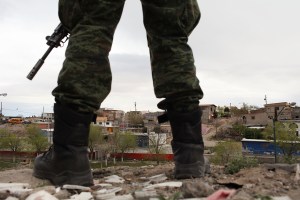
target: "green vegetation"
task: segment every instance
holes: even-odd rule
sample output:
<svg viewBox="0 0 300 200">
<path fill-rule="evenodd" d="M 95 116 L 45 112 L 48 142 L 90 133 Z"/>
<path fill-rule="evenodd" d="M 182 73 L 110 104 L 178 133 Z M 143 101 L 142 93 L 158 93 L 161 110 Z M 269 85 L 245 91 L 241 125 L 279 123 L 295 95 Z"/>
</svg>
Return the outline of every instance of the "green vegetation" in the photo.
<svg viewBox="0 0 300 200">
<path fill-rule="evenodd" d="M 258 160 L 255 158 L 240 156 L 234 158 L 226 165 L 225 169 L 225 173 L 232 174 L 239 172 L 241 169 L 245 168 L 249 168 L 258 166 Z"/>
<path fill-rule="evenodd" d="M 214 150 L 214 154 L 211 159 L 210 161 L 215 164 L 225 166 L 225 173 L 234 174 L 241 170 L 239 169 L 254 167 L 258 165 L 258 160 L 255 158 L 244 157 L 242 154 L 242 150 L 241 143 L 229 141 L 230 142 L 222 142 L 215 146 Z"/>
<path fill-rule="evenodd" d="M 101 127 L 92 125 L 91 124 L 90 129 L 88 142 L 88 146 L 89 146 L 91 152 L 95 152 L 94 151 L 97 147 L 105 142 Z"/>
<path fill-rule="evenodd" d="M 213 150 L 214 154 L 211 159 L 210 161 L 215 164 L 220 165 L 225 165 L 231 161 L 235 158 L 241 156 L 242 154 L 242 147 L 240 142 L 226 141 L 228 142 L 221 142 L 214 147 Z"/>
<path fill-rule="evenodd" d="M 297 162 L 297 158 L 295 154 L 296 153 L 300 150 L 300 138 L 296 134 L 296 124 L 289 122 L 282 123 L 280 122 L 276 122 L 275 124 L 276 138 L 277 144 L 283 152 L 283 161 L 287 163 L 293 163 Z M 263 132 L 264 137 L 268 140 L 273 140 L 274 134 L 273 126 L 269 124 Z"/>
<path fill-rule="evenodd" d="M 12 162 L 0 160 L 0 171 L 9 169 L 14 168 L 19 164 L 15 162 Z"/>
<path fill-rule="evenodd" d="M 233 127 L 227 127 L 226 129 L 222 129 L 218 130 L 218 131 L 214 138 L 218 140 L 226 140 L 231 139 L 229 140 L 239 141 L 243 138 L 252 139 L 263 139 L 264 137 L 261 129 L 255 129 L 249 128 L 241 124 L 237 123 L 236 123 L 231 126 Z M 217 123 L 216 126 L 219 126 Z"/>
<path fill-rule="evenodd" d="M 31 124 L 26 127 L 27 139 L 28 144 L 30 145 L 32 149 L 38 153 L 40 153 L 46 150 L 49 146 L 48 138 L 45 135 L 44 136 L 42 131 L 37 125 Z"/>
<path fill-rule="evenodd" d="M 120 133 L 122 132 L 117 133 L 118 137 L 116 137 L 117 141 L 117 146 L 122 155 L 122 162 L 124 161 L 123 156 L 125 152 L 131 149 L 135 149 L 137 146 L 137 136 L 132 133 L 127 131 L 128 132 Z"/>
</svg>

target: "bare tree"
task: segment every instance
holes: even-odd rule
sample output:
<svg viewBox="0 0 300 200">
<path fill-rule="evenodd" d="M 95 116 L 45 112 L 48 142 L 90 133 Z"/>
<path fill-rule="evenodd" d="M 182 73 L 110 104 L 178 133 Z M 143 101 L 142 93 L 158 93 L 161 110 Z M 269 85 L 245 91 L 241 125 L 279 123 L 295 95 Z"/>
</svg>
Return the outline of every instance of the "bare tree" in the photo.
<svg viewBox="0 0 300 200">
<path fill-rule="evenodd" d="M 154 154 L 155 154 L 155 159 L 157 163 L 158 166 L 159 164 L 159 163 L 161 159 L 161 154 L 164 153 L 164 144 L 166 144 L 166 140 L 167 140 L 166 134 L 162 133 L 150 133 L 148 134 L 149 140 L 149 153 Z"/>
</svg>

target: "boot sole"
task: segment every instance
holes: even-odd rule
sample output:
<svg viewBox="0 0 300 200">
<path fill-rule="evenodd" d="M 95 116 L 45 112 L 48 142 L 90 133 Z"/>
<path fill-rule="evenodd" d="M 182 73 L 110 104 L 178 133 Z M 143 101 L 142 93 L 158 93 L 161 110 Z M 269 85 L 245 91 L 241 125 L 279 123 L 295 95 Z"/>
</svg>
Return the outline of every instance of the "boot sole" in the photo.
<svg viewBox="0 0 300 200">
<path fill-rule="evenodd" d="M 93 177 L 91 171 L 82 172 L 64 171 L 58 174 L 52 173 L 47 171 L 37 170 L 35 169 L 33 173 L 33 176 L 40 179 L 46 179 L 50 181 L 53 185 L 57 186 L 61 186 L 67 184 L 74 185 L 89 186 L 93 186 Z"/>
<path fill-rule="evenodd" d="M 174 176 L 176 179 L 185 179 L 196 178 L 200 178 L 204 176 L 205 171 L 205 167 L 203 165 L 202 167 L 202 162 L 198 162 L 190 164 L 184 164 L 176 163 L 175 161 L 175 165 Z"/>
</svg>

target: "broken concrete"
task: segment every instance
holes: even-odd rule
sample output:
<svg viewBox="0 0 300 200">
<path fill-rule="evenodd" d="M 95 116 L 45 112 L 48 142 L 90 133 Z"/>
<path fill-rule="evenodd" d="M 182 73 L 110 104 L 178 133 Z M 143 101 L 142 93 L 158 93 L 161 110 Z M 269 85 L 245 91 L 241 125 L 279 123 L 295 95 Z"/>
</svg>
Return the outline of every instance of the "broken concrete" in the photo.
<svg viewBox="0 0 300 200">
<path fill-rule="evenodd" d="M 74 200 L 89 199 L 100 200 L 105 199 L 116 200 L 120 199 L 135 200 L 161 199 L 162 197 L 166 199 L 206 199 L 220 190 L 229 190 L 236 191 L 230 200 L 259 200 L 259 197 L 274 197 L 280 200 L 298 200 L 300 195 L 300 180 L 296 177 L 300 175 L 296 164 L 294 170 L 284 170 L 281 168 L 268 168 L 264 166 L 248 169 L 244 169 L 237 173 L 232 175 L 224 173 L 224 168 L 216 166 L 211 166 L 211 174 L 199 179 L 174 180 L 172 171 L 175 165 L 168 163 L 157 166 L 131 167 L 114 167 L 98 170 L 94 180 L 95 185 L 91 187 L 87 187 L 68 185 L 56 188 L 47 181 L 38 179 L 32 177 L 32 169 L 28 168 L 3 171 L 0 172 L 0 192 L 0 199 L 13 200 L 26 200 L 30 197 L 36 195 L 42 198 L 47 195 L 54 199 L 76 199 Z M 14 192 L 23 189 L 22 193 Z M 286 169 L 292 169 L 289 165 Z"/>
</svg>

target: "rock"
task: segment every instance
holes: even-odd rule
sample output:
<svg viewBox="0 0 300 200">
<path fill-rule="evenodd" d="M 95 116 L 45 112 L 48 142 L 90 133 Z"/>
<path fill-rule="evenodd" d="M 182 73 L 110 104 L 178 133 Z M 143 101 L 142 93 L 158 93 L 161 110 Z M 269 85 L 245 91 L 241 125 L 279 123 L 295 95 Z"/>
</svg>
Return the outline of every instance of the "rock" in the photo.
<svg viewBox="0 0 300 200">
<path fill-rule="evenodd" d="M 134 197 L 130 194 L 126 194 L 128 195 L 124 195 L 116 196 L 108 200 L 134 200 Z"/>
<path fill-rule="evenodd" d="M 282 196 L 280 197 L 272 197 L 272 200 L 293 200 L 288 196 Z"/>
<path fill-rule="evenodd" d="M 10 197 L 8 197 L 4 200 L 20 200 L 18 198 L 9 196 Z M 1 199 L 1 198 L 0 197 L 0 199 Z"/>
<path fill-rule="evenodd" d="M 0 171 L 1 182 L 4 183 L 27 183 L 33 188 L 46 185 L 51 185 L 51 184 L 48 180 L 44 180 L 36 178 L 32 176 L 33 170 L 31 169 L 23 168 L 21 169 L 14 169 L 2 171 Z"/>
<path fill-rule="evenodd" d="M 106 178 L 105 182 L 110 183 L 124 183 L 125 182 L 125 178 L 124 180 L 123 178 L 116 175 L 110 175 L 112 176 L 104 177 L 105 180 Z"/>
<path fill-rule="evenodd" d="M 95 195 L 97 200 L 102 200 L 111 199 L 115 197 L 116 197 L 116 193 L 122 191 L 122 188 L 118 187 L 110 189 L 102 189 L 94 192 L 94 196 Z"/>
<path fill-rule="evenodd" d="M 14 196 L 20 197 L 21 196 L 26 196 L 34 189 L 29 189 L 29 184 L 27 183 L 0 183 L 0 192 L 1 196 L 5 194 L 5 193 L 10 194 Z"/>
<path fill-rule="evenodd" d="M 142 191 L 135 191 L 134 194 L 135 198 L 139 199 L 140 200 L 148 199 L 152 197 L 157 197 L 158 195 L 156 191 L 154 190 L 146 190 Z"/>
<path fill-rule="evenodd" d="M 295 181 L 299 181 L 300 179 L 300 164 L 297 164 L 296 169 Z"/>
<path fill-rule="evenodd" d="M 211 174 L 210 163 L 209 159 L 206 157 L 204 157 L 204 158 L 205 163 L 204 161 L 205 165 L 204 163 L 205 170 L 206 175 L 207 174 Z"/>
<path fill-rule="evenodd" d="M 30 195 L 25 199 L 27 200 L 58 200 L 58 199 L 47 192 L 43 190 L 36 192 Z"/>
<path fill-rule="evenodd" d="M 269 170 L 274 170 L 274 171 L 279 169 L 287 171 L 293 173 L 295 173 L 297 169 L 297 165 L 300 165 L 298 164 L 287 164 L 277 163 L 275 164 L 264 164 L 263 166 Z"/>
<path fill-rule="evenodd" d="M 52 195 L 54 196 L 58 199 L 68 199 L 71 195 L 71 194 L 68 190 L 64 190 L 58 189 L 55 194 Z"/>
<path fill-rule="evenodd" d="M 254 200 L 254 198 L 250 197 L 252 196 L 247 193 L 243 191 L 240 191 L 234 195 L 231 199 L 232 200 Z"/>
<path fill-rule="evenodd" d="M 213 193 L 214 191 L 212 187 L 206 183 L 201 181 L 190 181 L 192 182 L 187 182 L 183 183 L 183 185 L 181 189 L 184 198 L 202 197 L 206 197 Z"/>
<path fill-rule="evenodd" d="M 160 174 L 158 175 L 152 176 L 148 178 L 152 183 L 157 183 L 167 180 L 167 176 L 164 174 Z"/>
<path fill-rule="evenodd" d="M 122 188 L 120 187 L 115 187 L 117 188 L 107 189 L 103 189 L 93 192 L 96 194 L 103 194 L 114 193 L 114 194 L 120 191 L 122 191 Z"/>
<path fill-rule="evenodd" d="M 87 187 L 76 185 L 66 185 L 68 184 L 62 186 L 64 187 L 61 188 L 66 189 L 70 189 L 73 190 L 71 189 L 75 190 L 88 191 L 92 190 L 88 187 Z"/>
<path fill-rule="evenodd" d="M 156 188 L 167 187 L 173 187 L 177 188 L 182 186 L 182 182 L 162 182 L 164 183 L 160 183 L 152 185 L 147 186 L 142 190 L 152 190 Z"/>
<path fill-rule="evenodd" d="M 44 187 L 40 187 L 33 189 L 34 190 L 30 193 L 34 193 L 41 190 L 44 190 L 50 194 L 52 194 L 52 195 L 56 193 L 57 193 L 57 189 L 53 186 L 42 186 Z"/>
<path fill-rule="evenodd" d="M 7 189 L 5 190 L 14 189 L 23 189 L 28 188 L 31 186 L 27 183 L 0 183 L 0 189 Z"/>
<path fill-rule="evenodd" d="M 81 192 L 80 194 L 76 194 L 71 196 L 70 198 L 76 200 L 92 200 L 94 199 L 91 193 L 89 192 Z"/>
</svg>

